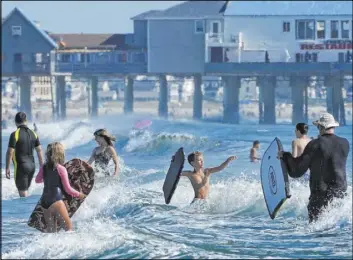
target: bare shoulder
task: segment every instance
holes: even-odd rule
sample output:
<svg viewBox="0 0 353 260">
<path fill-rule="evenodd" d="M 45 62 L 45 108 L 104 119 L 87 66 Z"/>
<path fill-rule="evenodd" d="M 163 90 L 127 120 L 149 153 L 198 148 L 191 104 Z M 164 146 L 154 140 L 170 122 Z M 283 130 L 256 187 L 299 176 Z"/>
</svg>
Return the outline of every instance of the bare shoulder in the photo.
<svg viewBox="0 0 353 260">
<path fill-rule="evenodd" d="M 108 151 L 111 153 L 115 152 L 115 148 L 112 146 L 108 146 L 107 148 L 107 152 Z"/>
</svg>

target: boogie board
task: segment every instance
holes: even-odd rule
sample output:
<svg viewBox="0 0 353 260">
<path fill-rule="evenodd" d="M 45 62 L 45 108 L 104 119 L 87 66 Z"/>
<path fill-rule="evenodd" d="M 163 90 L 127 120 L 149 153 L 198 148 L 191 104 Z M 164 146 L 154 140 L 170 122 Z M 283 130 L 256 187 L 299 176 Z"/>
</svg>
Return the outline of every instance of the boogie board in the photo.
<svg viewBox="0 0 353 260">
<path fill-rule="evenodd" d="M 164 196 L 166 205 L 167 204 L 169 204 L 171 200 L 178 183 L 180 178 L 180 175 L 183 169 L 185 158 L 183 148 L 180 148 L 175 154 L 172 159 L 163 187 Z"/>
<path fill-rule="evenodd" d="M 279 139 L 276 137 L 272 142 L 263 155 L 261 163 L 261 180 L 263 192 L 267 208 L 271 219 L 275 218 L 280 208 L 286 200 L 286 199 L 291 197 L 289 187 L 289 183 L 287 167 L 283 161 L 278 159 L 278 151 L 283 150 L 283 147 Z"/>
<path fill-rule="evenodd" d="M 74 189 L 87 195 L 90 193 L 93 188 L 94 184 L 94 180 L 95 174 L 93 168 L 87 163 L 79 159 L 75 158 L 65 163 L 64 166 L 67 170 L 70 184 Z M 44 216 L 44 209 L 41 205 L 42 197 L 37 204 L 29 219 L 27 224 L 31 227 L 35 228 L 42 232 L 46 232 L 47 225 Z M 65 192 L 65 190 L 62 190 L 63 200 L 68 210 L 70 218 L 73 216 L 85 199 L 76 198 L 72 197 Z M 61 227 L 57 219 L 57 231 L 60 231 Z"/>
</svg>

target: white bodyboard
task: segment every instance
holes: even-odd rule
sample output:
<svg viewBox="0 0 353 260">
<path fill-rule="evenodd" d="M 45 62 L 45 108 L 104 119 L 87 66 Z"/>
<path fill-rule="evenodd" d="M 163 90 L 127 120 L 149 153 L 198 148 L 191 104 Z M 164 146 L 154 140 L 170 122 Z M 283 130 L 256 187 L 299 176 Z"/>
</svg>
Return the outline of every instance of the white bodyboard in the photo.
<svg viewBox="0 0 353 260">
<path fill-rule="evenodd" d="M 288 198 L 290 198 L 289 183 L 287 167 L 283 161 L 278 159 L 278 151 L 283 150 L 280 140 L 276 137 L 269 146 L 266 151 L 263 155 L 261 163 L 261 171 L 260 173 L 263 192 L 267 208 L 271 219 L 275 218 L 280 208 L 286 200 Z"/>
</svg>

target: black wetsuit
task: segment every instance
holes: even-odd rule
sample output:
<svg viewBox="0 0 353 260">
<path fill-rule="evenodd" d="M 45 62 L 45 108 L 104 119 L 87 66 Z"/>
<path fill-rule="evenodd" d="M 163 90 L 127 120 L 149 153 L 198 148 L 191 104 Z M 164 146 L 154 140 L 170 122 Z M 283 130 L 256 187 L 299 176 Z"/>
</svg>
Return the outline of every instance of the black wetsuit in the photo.
<svg viewBox="0 0 353 260">
<path fill-rule="evenodd" d="M 310 168 L 310 190 L 311 192 L 308 206 L 309 222 L 315 221 L 323 209 L 334 198 L 341 198 L 345 196 L 347 188 L 346 173 L 346 163 L 349 151 L 349 143 L 347 139 L 339 137 L 333 134 L 325 134 L 309 142 L 305 148 L 303 154 L 295 159 L 288 151 L 283 154 L 283 159 L 288 167 L 288 172 L 291 177 L 296 178 L 303 176 L 306 171 Z"/>
<path fill-rule="evenodd" d="M 44 186 L 42 198 L 42 206 L 47 209 L 54 203 L 57 201 L 62 200 L 62 194 L 63 186 L 57 169 L 52 169 L 46 165 L 43 168 L 43 172 Z"/>
<path fill-rule="evenodd" d="M 8 146 L 16 150 L 15 151 L 13 156 L 14 170 L 14 176 L 17 189 L 21 191 L 26 191 L 30 187 L 31 183 L 35 170 L 35 163 L 33 153 L 34 148 L 40 146 L 39 139 L 35 132 L 31 130 L 25 125 L 20 125 L 16 131 L 11 134 Z"/>
</svg>

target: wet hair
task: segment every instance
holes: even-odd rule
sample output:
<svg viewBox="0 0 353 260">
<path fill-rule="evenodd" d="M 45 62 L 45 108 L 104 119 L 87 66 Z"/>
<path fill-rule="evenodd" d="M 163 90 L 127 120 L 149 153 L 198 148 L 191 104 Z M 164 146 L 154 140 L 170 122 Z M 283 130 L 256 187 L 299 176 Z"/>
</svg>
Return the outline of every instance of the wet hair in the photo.
<svg viewBox="0 0 353 260">
<path fill-rule="evenodd" d="M 23 112 L 18 112 L 15 116 L 15 123 L 20 124 L 22 124 L 26 122 L 27 118 L 25 113 Z"/>
<path fill-rule="evenodd" d="M 256 139 L 253 143 L 253 147 L 254 146 L 258 144 L 259 144 L 261 143 L 257 140 Z"/>
<path fill-rule="evenodd" d="M 94 136 L 99 136 L 103 138 L 104 138 L 104 139 L 108 145 L 109 146 L 113 146 L 113 141 L 116 141 L 116 138 L 109 134 L 107 130 L 105 129 L 99 129 L 94 132 Z"/>
<path fill-rule="evenodd" d="M 197 151 L 191 153 L 187 156 L 189 157 L 187 158 L 190 165 L 195 161 L 195 157 L 197 156 L 201 156 L 202 154 L 201 152 Z"/>
<path fill-rule="evenodd" d="M 298 130 L 302 135 L 306 135 L 308 132 L 309 128 L 307 124 L 303 123 L 298 123 L 296 126 L 296 130 Z"/>
<path fill-rule="evenodd" d="M 48 144 L 46 152 L 46 162 L 45 166 L 50 168 L 52 169 L 58 164 L 59 164 L 63 165 L 65 161 L 65 153 L 64 148 L 62 144 L 58 142 L 54 142 L 49 144 Z"/>
</svg>

